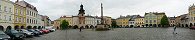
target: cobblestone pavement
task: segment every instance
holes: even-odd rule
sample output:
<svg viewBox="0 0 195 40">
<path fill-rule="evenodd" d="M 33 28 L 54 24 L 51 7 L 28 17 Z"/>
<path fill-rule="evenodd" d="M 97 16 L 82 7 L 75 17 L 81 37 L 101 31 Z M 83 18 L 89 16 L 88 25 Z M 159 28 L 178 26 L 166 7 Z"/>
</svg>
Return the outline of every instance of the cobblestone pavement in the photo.
<svg viewBox="0 0 195 40">
<path fill-rule="evenodd" d="M 39 37 L 27 38 L 24 39 L 27 40 L 195 40 L 195 30 L 193 30 L 186 28 L 177 28 L 176 30 L 177 34 L 173 34 L 173 28 L 169 27 L 171 28 L 118 28 L 113 30 L 107 31 L 94 31 L 90 29 L 85 29 L 81 32 L 79 32 L 79 29 L 75 29 L 63 30 L 58 30 L 58 31 L 43 35 Z"/>
</svg>

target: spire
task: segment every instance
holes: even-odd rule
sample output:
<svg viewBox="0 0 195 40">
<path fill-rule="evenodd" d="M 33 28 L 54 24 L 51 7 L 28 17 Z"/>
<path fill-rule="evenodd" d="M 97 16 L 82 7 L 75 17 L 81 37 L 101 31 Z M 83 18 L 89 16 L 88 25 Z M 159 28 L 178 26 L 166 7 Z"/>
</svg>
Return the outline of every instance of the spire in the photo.
<svg viewBox="0 0 195 40">
<path fill-rule="evenodd" d="M 83 5 L 81 3 L 80 7 L 79 14 L 85 14 L 85 10 L 83 9 Z"/>
<path fill-rule="evenodd" d="M 82 3 L 80 6 L 80 10 L 84 10 L 83 7 Z"/>
</svg>

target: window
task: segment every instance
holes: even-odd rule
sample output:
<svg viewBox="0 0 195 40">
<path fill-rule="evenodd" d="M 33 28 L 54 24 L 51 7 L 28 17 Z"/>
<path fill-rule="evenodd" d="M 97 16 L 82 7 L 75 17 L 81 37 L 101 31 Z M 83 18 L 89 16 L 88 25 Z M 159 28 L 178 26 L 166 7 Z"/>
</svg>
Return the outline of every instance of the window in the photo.
<svg viewBox="0 0 195 40">
<path fill-rule="evenodd" d="M 148 23 L 148 20 L 146 20 L 146 23 Z"/>
<path fill-rule="evenodd" d="M 17 16 L 15 21 L 18 22 L 18 19 Z"/>
<path fill-rule="evenodd" d="M 27 19 L 27 23 L 29 23 L 29 19 Z"/>
<path fill-rule="evenodd" d="M 5 5 L 4 10 L 6 12 L 7 12 L 6 8 L 7 8 Z"/>
<path fill-rule="evenodd" d="M 11 21 L 11 16 L 9 16 L 9 21 Z"/>
<path fill-rule="evenodd" d="M 21 18 L 19 18 L 19 22 L 21 22 Z"/>
<path fill-rule="evenodd" d="M 32 13 L 30 10 L 30 15 L 31 17 Z"/>
<path fill-rule="evenodd" d="M 1 13 L 0 15 L 0 21 L 1 19 Z"/>
<path fill-rule="evenodd" d="M 12 13 L 12 9 L 10 8 L 9 7 L 9 12 Z"/>
<path fill-rule="evenodd" d="M 30 22 L 31 24 L 31 20 L 30 18 Z"/>
<path fill-rule="evenodd" d="M 1 4 L 0 6 L 0 11 L 2 11 Z"/>
<path fill-rule="evenodd" d="M 23 12 L 21 8 L 20 11 L 20 15 L 23 15 Z"/>
<path fill-rule="evenodd" d="M 4 20 L 8 20 L 7 19 L 6 17 L 8 16 L 4 15 Z"/>
<path fill-rule="evenodd" d="M 156 20 L 153 21 L 156 22 Z"/>
<path fill-rule="evenodd" d="M 152 20 L 150 20 L 150 23 L 152 23 Z"/>
<path fill-rule="evenodd" d="M 21 12 L 19 8 L 17 11 L 18 11 L 17 15 L 20 15 Z"/>
<path fill-rule="evenodd" d="M 16 9 L 16 14 L 15 12 L 16 16 L 18 13 L 18 9 L 16 7 L 15 11 Z"/>
</svg>

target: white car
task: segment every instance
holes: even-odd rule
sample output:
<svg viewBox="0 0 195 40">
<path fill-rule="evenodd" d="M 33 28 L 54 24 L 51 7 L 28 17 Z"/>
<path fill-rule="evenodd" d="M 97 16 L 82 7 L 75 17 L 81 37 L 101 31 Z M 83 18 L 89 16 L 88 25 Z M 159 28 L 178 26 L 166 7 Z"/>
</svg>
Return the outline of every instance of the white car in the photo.
<svg viewBox="0 0 195 40">
<path fill-rule="evenodd" d="M 48 30 L 51 32 L 53 32 L 57 30 L 53 28 Z"/>
</svg>

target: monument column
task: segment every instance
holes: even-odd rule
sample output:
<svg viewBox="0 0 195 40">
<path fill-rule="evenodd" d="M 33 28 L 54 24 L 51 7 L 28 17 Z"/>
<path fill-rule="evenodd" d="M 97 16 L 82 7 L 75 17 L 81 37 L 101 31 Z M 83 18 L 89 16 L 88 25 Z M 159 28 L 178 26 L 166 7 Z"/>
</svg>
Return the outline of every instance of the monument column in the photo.
<svg viewBox="0 0 195 40">
<path fill-rule="evenodd" d="M 101 2 L 101 24 L 104 24 L 103 13 L 103 5 L 102 7 L 103 4 Z"/>
<path fill-rule="evenodd" d="M 98 24 L 96 30 L 97 31 L 103 31 L 110 30 L 106 25 L 104 22 L 103 13 L 103 4 L 101 2 L 101 24 Z"/>
</svg>

